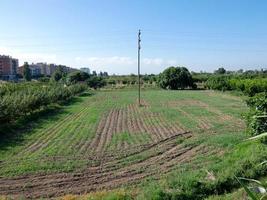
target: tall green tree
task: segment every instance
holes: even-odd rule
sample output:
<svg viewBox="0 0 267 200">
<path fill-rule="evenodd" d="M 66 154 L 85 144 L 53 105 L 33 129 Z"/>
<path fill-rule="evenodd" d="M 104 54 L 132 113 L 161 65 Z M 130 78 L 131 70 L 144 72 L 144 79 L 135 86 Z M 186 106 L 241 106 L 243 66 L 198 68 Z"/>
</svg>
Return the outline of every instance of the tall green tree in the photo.
<svg viewBox="0 0 267 200">
<path fill-rule="evenodd" d="M 53 74 L 51 78 L 52 78 L 52 80 L 57 82 L 66 77 L 66 73 L 63 66 L 59 65 L 56 70 Z"/>
<path fill-rule="evenodd" d="M 91 76 L 87 73 L 79 71 L 74 71 L 76 72 L 69 73 L 67 76 L 67 82 L 71 83 L 71 84 L 83 81 L 85 81 Z"/>
<path fill-rule="evenodd" d="M 158 81 L 159 86 L 164 89 L 170 89 L 174 90 L 179 89 L 184 89 L 188 87 L 194 87 L 193 79 L 191 74 L 190 73 L 187 68 L 183 67 L 169 67 L 161 73 L 160 73 Z"/>
<path fill-rule="evenodd" d="M 27 81 L 31 81 L 31 72 L 29 66 L 29 65 L 26 61 L 23 66 L 23 78 Z"/>
<path fill-rule="evenodd" d="M 216 74 L 225 74 L 226 72 L 226 70 L 222 67 L 220 68 L 219 68 L 213 72 Z"/>
<path fill-rule="evenodd" d="M 95 76 L 91 76 L 88 80 L 87 78 L 87 85 L 92 88 L 97 89 L 105 86 L 106 84 L 105 78 L 104 80 L 102 77 Z"/>
</svg>

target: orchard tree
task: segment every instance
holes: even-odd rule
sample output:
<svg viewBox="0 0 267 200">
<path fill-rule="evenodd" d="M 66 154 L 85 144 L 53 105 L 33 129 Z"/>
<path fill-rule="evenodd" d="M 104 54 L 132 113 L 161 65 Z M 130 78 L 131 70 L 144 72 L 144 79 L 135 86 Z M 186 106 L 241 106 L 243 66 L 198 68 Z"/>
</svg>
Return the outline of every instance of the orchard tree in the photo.
<svg viewBox="0 0 267 200">
<path fill-rule="evenodd" d="M 23 66 L 23 78 L 27 81 L 31 81 L 31 72 L 29 66 L 29 65 L 26 61 Z"/>
<path fill-rule="evenodd" d="M 170 67 L 166 69 L 159 75 L 158 82 L 159 86 L 164 89 L 169 89 L 174 90 L 187 88 L 188 87 L 195 88 L 195 84 L 193 83 L 193 79 L 190 73 L 187 68 L 183 67 Z"/>
<path fill-rule="evenodd" d="M 219 68 L 213 72 L 216 74 L 225 74 L 226 72 L 226 70 L 222 67 L 220 68 Z"/>
<path fill-rule="evenodd" d="M 102 77 L 95 76 L 91 76 L 87 81 L 88 86 L 92 88 L 97 89 L 105 86 L 106 84 L 105 78 L 104 80 Z"/>
<path fill-rule="evenodd" d="M 70 83 L 75 83 L 83 81 L 85 81 L 91 76 L 87 73 L 79 71 L 74 71 L 76 72 L 69 73 L 67 76 L 67 81 Z"/>
<path fill-rule="evenodd" d="M 97 72 L 96 71 L 92 71 L 92 75 L 95 76 L 97 76 Z"/>
<path fill-rule="evenodd" d="M 57 82 L 65 77 L 66 77 L 66 72 L 64 71 L 64 67 L 60 65 L 59 65 L 56 70 L 53 74 L 51 78 L 52 78 L 52 80 Z"/>
</svg>

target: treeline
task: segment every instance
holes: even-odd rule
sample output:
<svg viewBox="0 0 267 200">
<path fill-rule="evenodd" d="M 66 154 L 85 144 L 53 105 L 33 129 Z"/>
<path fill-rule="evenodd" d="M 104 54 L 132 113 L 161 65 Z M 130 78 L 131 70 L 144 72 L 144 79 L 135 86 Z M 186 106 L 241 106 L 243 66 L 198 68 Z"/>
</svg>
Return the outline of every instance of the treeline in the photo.
<svg viewBox="0 0 267 200">
<path fill-rule="evenodd" d="M 108 85 L 134 85 L 138 84 L 138 76 L 134 74 L 130 74 L 132 75 L 113 75 L 109 76 L 106 80 Z M 150 74 L 145 74 L 140 76 L 140 82 L 143 84 L 151 84 L 156 83 L 158 79 L 158 75 Z"/>
<path fill-rule="evenodd" d="M 239 77 L 229 76 L 213 76 L 208 79 L 205 84 L 205 87 L 209 89 L 224 91 L 229 90 L 234 90 L 243 92 L 244 94 L 249 96 L 253 96 L 258 93 L 263 92 L 267 92 L 267 78 L 265 78 L 243 79 Z"/>
<path fill-rule="evenodd" d="M 108 77 L 108 73 L 106 72 L 100 72 L 98 75 L 94 70 L 92 74 L 77 70 L 71 72 L 67 72 L 64 66 L 60 65 L 58 65 L 55 71 L 52 75 L 51 77 L 45 76 L 39 77 L 34 81 L 37 81 L 45 83 L 58 83 L 68 85 L 68 86 L 73 84 L 80 83 L 87 83 L 88 86 L 95 89 L 100 88 L 106 85 L 106 80 Z M 32 80 L 31 72 L 30 71 L 29 65 L 26 61 L 23 67 L 23 77 L 24 81 L 29 82 Z"/>
<path fill-rule="evenodd" d="M 90 87 L 96 89 L 105 86 L 106 82 L 103 77 L 96 75 L 89 75 L 88 73 L 77 71 L 71 73 L 67 73 L 59 66 L 54 73 L 51 78 L 47 77 L 43 77 L 38 80 L 32 81 L 31 79 L 27 79 L 27 72 L 24 78 L 25 82 L 17 83 L 8 83 L 0 84 L 0 125 L 8 124 L 14 122 L 22 117 L 28 116 L 37 111 L 46 109 L 49 105 L 57 103 L 65 102 L 69 100 L 74 96 L 86 90 Z M 27 62 L 24 68 L 27 69 Z"/>
<path fill-rule="evenodd" d="M 78 84 L 67 86 L 60 84 L 51 84 L 29 83 L 23 83 L 17 84 L 9 83 L 0 85 L 0 123 L 1 125 L 12 122 L 22 117 L 30 114 L 34 112 L 39 110 L 44 109 L 51 104 L 56 103 L 64 102 L 87 89 L 87 86 L 83 84 Z"/>
</svg>

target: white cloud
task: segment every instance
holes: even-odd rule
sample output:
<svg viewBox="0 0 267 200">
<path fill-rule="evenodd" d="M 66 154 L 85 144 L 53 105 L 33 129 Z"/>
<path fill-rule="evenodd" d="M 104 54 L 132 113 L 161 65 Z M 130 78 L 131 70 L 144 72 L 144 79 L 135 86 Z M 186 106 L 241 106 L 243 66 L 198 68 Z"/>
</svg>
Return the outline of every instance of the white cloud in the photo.
<svg viewBox="0 0 267 200">
<path fill-rule="evenodd" d="M 126 57 L 115 56 L 111 57 L 92 57 L 84 58 L 83 60 L 81 57 L 79 61 L 85 61 L 91 64 L 92 65 L 100 66 L 113 65 L 131 65 L 135 64 L 136 61 L 130 57 Z"/>
<path fill-rule="evenodd" d="M 163 65 L 164 61 L 163 59 L 159 58 L 145 58 L 142 60 L 143 64 L 148 65 L 154 65 L 159 66 Z"/>
<path fill-rule="evenodd" d="M 115 56 L 109 57 L 83 57 L 77 56 L 79 57 L 75 57 L 75 66 L 87 66 L 91 68 L 93 69 L 91 70 L 104 71 L 108 71 L 109 73 L 126 74 L 132 73 L 136 73 L 137 59 L 132 57 Z M 173 65 L 177 65 L 177 61 L 175 60 L 169 60 L 161 58 L 142 58 L 141 61 L 141 71 L 144 73 L 158 73 L 162 71 L 165 67 Z"/>
<path fill-rule="evenodd" d="M 128 57 L 112 56 L 114 57 L 76 57 L 75 60 L 76 62 L 81 64 L 82 63 L 94 66 L 100 66 L 117 65 L 121 65 L 126 66 L 138 64 L 136 58 Z M 161 58 L 144 58 L 142 59 L 141 60 L 141 64 L 151 66 L 155 66 L 170 65 L 174 65 L 178 62 L 174 60 L 165 60 Z"/>
</svg>

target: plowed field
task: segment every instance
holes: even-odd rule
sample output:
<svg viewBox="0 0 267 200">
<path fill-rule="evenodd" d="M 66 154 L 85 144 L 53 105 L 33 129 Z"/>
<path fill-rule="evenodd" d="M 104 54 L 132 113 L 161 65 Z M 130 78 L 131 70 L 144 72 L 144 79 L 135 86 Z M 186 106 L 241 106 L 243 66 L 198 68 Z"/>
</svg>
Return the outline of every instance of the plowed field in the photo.
<svg viewBox="0 0 267 200">
<path fill-rule="evenodd" d="M 0 144 L 0 195 L 10 195 L 14 197 L 23 196 L 27 198 L 52 197 L 68 194 L 79 194 L 99 190 L 115 188 L 136 186 L 147 179 L 152 178 L 158 180 L 172 172 L 181 171 L 185 168 L 190 170 L 205 169 L 205 164 L 218 161 L 217 157 L 221 157 L 227 151 L 231 149 L 231 145 L 239 142 L 242 138 L 241 134 L 244 129 L 244 123 L 241 119 L 241 113 L 247 108 L 238 97 L 232 98 L 228 95 L 206 91 L 144 91 L 142 95 L 142 106 L 138 107 L 136 91 L 108 91 L 98 92 L 92 96 L 79 97 L 73 104 L 65 107 L 59 113 L 41 117 L 35 121 L 25 125 L 25 130 L 14 130 L 18 137 L 10 139 L 10 143 Z"/>
</svg>

